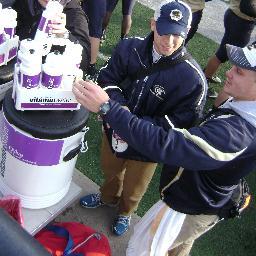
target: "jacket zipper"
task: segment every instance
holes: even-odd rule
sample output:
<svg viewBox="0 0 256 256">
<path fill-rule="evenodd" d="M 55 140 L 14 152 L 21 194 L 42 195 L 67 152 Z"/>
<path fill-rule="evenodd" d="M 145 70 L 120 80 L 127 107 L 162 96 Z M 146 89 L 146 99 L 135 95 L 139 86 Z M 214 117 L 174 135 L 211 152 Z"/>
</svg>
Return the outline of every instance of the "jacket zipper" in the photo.
<svg viewBox="0 0 256 256">
<path fill-rule="evenodd" d="M 145 68 L 147 68 L 147 67 L 142 61 L 138 52 L 136 48 L 134 48 L 134 50 L 136 53 L 139 59 L 140 64 Z"/>
<path fill-rule="evenodd" d="M 141 97 L 144 89 L 145 87 L 145 83 L 147 82 L 148 78 L 148 76 L 146 76 L 143 81 L 144 85 L 143 85 L 139 94 L 137 102 L 133 109 L 133 113 L 135 112 L 136 108 L 137 108 Z M 137 55 L 140 63 L 144 68 L 147 68 L 147 66 L 143 63 L 139 54 L 136 48 L 133 48 Z M 139 80 L 135 81 L 138 83 Z M 132 93 L 132 97 L 133 99 L 133 95 Z"/>
<path fill-rule="evenodd" d="M 146 83 L 148 79 L 148 76 L 146 76 L 143 81 L 143 85 L 139 94 L 137 102 L 134 108 L 133 109 L 133 114 L 135 112 L 137 107 L 138 107 L 140 100 L 141 97 L 143 93 Z"/>
</svg>

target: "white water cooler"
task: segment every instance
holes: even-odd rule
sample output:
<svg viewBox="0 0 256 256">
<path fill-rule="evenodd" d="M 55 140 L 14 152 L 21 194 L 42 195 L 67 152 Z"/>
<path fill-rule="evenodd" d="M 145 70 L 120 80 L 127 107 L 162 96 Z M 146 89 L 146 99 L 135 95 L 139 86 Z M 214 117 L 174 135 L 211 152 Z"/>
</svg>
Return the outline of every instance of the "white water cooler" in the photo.
<svg viewBox="0 0 256 256">
<path fill-rule="evenodd" d="M 77 158 L 77 156 L 84 144 L 84 137 L 86 130 L 86 122 L 89 116 L 88 110 L 82 108 L 76 111 L 19 111 L 15 109 L 11 94 L 11 90 L 9 90 L 4 98 L 3 107 L 0 118 L 1 133 L 0 150 L 0 191 L 5 195 L 16 195 L 21 198 L 22 206 L 26 208 L 37 209 L 48 207 L 53 205 L 60 201 L 68 192 Z"/>
</svg>

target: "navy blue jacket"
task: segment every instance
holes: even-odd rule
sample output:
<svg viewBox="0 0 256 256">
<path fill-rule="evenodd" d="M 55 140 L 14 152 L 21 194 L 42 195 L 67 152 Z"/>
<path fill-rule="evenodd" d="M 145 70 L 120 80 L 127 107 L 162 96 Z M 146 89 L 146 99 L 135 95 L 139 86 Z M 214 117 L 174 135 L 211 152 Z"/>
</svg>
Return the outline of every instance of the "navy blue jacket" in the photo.
<svg viewBox="0 0 256 256">
<path fill-rule="evenodd" d="M 127 88 L 123 89 L 119 84 L 127 77 L 134 74 L 139 70 L 153 65 L 152 57 L 153 37 L 153 32 L 149 36 L 144 39 L 140 38 L 132 38 L 121 40 L 111 57 L 106 66 L 101 69 L 98 79 L 98 82 L 108 94 L 112 100 L 119 102 L 122 106 L 127 106 L 132 113 L 143 119 L 167 129 L 171 127 L 178 127 L 187 128 L 192 126 L 201 114 L 205 101 L 207 88 L 207 84 L 203 73 L 196 61 L 192 59 L 184 61 L 168 68 L 154 73 L 144 78 L 133 81 Z M 120 157 L 144 161 L 148 161 L 153 160 L 135 151 L 130 146 L 126 151 L 121 153 L 116 153 L 117 157 Z M 164 58 L 171 61 L 187 51 L 183 46 L 172 55 Z M 111 146 L 111 139 L 112 129 L 108 129 L 105 125 L 105 130 Z M 139 135 L 144 137 L 144 134 Z"/>
<path fill-rule="evenodd" d="M 256 102 L 253 102 L 249 108 L 252 109 L 248 115 L 239 108 L 241 102 L 235 102 L 232 107 L 236 114 L 229 114 L 214 112 L 211 117 L 199 126 L 188 129 L 189 130 L 173 128 L 168 131 L 158 126 L 155 126 L 138 118 L 122 108 L 119 104 L 111 101 L 111 109 L 104 118 L 118 133 L 130 145 L 137 150 L 150 157 L 156 162 L 160 162 L 165 164 L 161 175 L 160 190 L 162 200 L 173 209 L 186 214 L 218 214 L 219 210 L 227 204 L 240 179 L 245 176 L 256 168 Z M 253 117 L 253 122 L 247 121 Z"/>
</svg>

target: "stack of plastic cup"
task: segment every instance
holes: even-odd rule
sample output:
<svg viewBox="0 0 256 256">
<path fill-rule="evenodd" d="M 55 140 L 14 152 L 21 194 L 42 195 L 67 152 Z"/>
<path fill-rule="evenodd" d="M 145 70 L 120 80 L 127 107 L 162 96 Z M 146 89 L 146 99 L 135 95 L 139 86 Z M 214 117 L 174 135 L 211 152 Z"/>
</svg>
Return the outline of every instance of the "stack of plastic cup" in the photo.
<svg viewBox="0 0 256 256">
<path fill-rule="evenodd" d="M 6 34 L 9 38 L 13 38 L 15 35 L 17 24 L 17 12 L 11 8 L 9 7 L 10 8 L 5 8 L 1 10 L 1 16 L 3 21 L 4 30 Z"/>
<path fill-rule="evenodd" d="M 80 73 L 83 72 L 79 69 L 80 63 L 82 59 L 82 51 L 83 49 L 81 45 L 77 43 L 74 43 L 69 41 L 69 42 L 66 46 L 65 52 L 64 52 L 63 56 L 65 60 L 64 63 L 65 63 L 64 70 L 63 87 L 66 89 L 72 89 L 72 86 L 75 80 L 75 78 L 79 77 L 83 78 L 83 74 Z"/>
<path fill-rule="evenodd" d="M 49 26 L 49 24 L 51 24 L 53 19 L 58 15 L 62 13 L 63 9 L 63 6 L 57 1 L 49 1 L 45 9 L 42 14 L 42 16 L 39 23 L 37 31 L 36 30 L 35 40 L 44 40 L 49 37 L 49 35 L 51 32 Z"/>
<path fill-rule="evenodd" d="M 20 44 L 19 50 L 17 56 L 17 64 L 20 64 L 29 61 L 28 57 L 27 59 L 27 54 L 29 54 L 30 50 L 34 50 L 34 56 L 37 56 L 38 58 L 42 58 L 42 45 L 36 41 L 29 38 L 21 41 Z"/>
<path fill-rule="evenodd" d="M 42 77 L 41 82 L 42 86 L 43 86 L 49 89 L 56 88 L 60 87 L 62 82 L 63 74 L 63 69 L 62 65 L 64 61 L 63 60 L 63 56 L 59 51 L 55 51 L 50 53 L 49 53 L 46 58 L 46 62 L 43 64 L 42 71 Z"/>
</svg>

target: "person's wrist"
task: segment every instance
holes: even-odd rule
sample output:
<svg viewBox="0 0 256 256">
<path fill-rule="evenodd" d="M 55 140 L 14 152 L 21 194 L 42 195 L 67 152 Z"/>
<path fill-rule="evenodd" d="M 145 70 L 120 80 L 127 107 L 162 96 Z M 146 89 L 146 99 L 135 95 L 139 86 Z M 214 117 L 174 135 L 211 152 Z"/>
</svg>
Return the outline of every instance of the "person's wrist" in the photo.
<svg viewBox="0 0 256 256">
<path fill-rule="evenodd" d="M 101 116 L 105 116 L 109 111 L 111 107 L 110 99 L 108 99 L 108 100 L 102 103 L 99 108 L 99 112 L 98 112 Z"/>
</svg>

